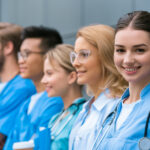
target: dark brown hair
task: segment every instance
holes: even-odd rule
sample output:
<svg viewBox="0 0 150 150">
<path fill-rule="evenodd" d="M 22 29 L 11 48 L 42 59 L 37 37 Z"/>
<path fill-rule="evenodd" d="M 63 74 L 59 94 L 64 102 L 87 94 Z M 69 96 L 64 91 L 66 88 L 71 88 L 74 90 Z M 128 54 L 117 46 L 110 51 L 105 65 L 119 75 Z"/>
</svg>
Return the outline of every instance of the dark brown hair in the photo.
<svg viewBox="0 0 150 150">
<path fill-rule="evenodd" d="M 136 11 L 129 13 L 120 18 L 116 26 L 116 28 L 115 33 L 116 33 L 121 30 L 130 26 L 131 27 L 134 29 L 138 30 L 142 30 L 150 33 L 150 13 L 146 11 Z"/>
</svg>

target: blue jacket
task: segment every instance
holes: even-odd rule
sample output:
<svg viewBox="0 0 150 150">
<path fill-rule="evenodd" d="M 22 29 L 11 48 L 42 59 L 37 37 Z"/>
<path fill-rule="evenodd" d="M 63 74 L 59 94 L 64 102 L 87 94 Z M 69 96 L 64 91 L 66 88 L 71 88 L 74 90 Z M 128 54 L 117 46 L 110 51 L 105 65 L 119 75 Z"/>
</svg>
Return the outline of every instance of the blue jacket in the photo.
<svg viewBox="0 0 150 150">
<path fill-rule="evenodd" d="M 48 123 L 52 116 L 61 111 L 64 105 L 62 99 L 59 97 L 48 97 L 47 92 L 43 92 L 41 96 L 38 99 L 33 107 L 33 108 L 30 114 L 27 113 L 29 105 L 30 100 L 26 101 L 22 107 L 16 120 L 15 126 L 14 128 L 8 137 L 5 145 L 4 150 L 12 150 L 12 145 L 14 142 L 27 141 L 31 139 L 33 135 L 35 135 L 39 132 L 39 128 L 42 127 L 48 127 Z"/>
<path fill-rule="evenodd" d="M 19 75 L 18 75 L 13 78 L 13 79 L 9 81 L 0 94 L 0 133 L 2 133 L 8 136 L 10 132 L 14 125 L 15 119 L 22 105 L 29 97 L 35 93 L 36 93 L 36 89 L 33 83 L 30 79 L 24 79 Z"/>
<path fill-rule="evenodd" d="M 41 132 L 39 136 L 39 137 L 36 138 L 35 143 L 36 148 L 33 149 L 38 150 L 49 150 L 47 149 L 56 150 L 67 150 L 69 146 L 68 143 L 69 139 L 69 135 L 73 125 L 78 115 L 82 108 L 83 104 L 85 101 L 85 99 L 84 98 L 80 98 L 76 100 L 75 100 L 71 106 L 66 110 L 65 111 L 60 113 L 56 115 L 50 120 L 49 125 L 49 129 L 46 129 Z M 45 137 L 45 139 L 44 139 L 40 137 Z"/>
</svg>

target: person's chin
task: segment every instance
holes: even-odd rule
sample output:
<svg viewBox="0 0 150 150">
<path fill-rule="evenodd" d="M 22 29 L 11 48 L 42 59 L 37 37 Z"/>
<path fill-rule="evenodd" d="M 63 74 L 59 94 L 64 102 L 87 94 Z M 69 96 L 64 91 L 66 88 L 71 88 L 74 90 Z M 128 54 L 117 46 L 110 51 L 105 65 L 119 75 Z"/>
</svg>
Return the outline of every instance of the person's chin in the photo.
<svg viewBox="0 0 150 150">
<path fill-rule="evenodd" d="M 86 84 L 84 80 L 79 78 L 78 77 L 77 82 L 80 86 L 81 85 Z"/>
<path fill-rule="evenodd" d="M 49 93 L 48 92 L 48 97 L 56 97 L 55 94 Z"/>
<path fill-rule="evenodd" d="M 29 78 L 26 74 L 22 73 L 20 73 L 21 77 L 27 79 L 25 78 Z"/>
</svg>

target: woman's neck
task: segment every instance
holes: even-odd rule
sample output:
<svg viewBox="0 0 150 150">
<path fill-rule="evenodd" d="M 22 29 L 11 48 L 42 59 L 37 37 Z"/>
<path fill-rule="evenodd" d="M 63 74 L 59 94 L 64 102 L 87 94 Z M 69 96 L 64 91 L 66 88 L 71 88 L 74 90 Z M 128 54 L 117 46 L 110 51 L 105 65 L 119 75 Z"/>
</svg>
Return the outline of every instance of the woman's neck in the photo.
<svg viewBox="0 0 150 150">
<path fill-rule="evenodd" d="M 97 84 L 97 86 L 95 85 L 91 86 L 93 85 L 88 85 L 94 96 L 94 98 L 93 103 L 95 101 L 102 92 L 104 92 L 104 86 L 102 84 L 101 82 L 101 84 Z"/>
<path fill-rule="evenodd" d="M 67 109 L 74 101 L 75 100 L 78 98 L 82 97 L 81 89 L 78 87 L 77 88 L 73 87 L 75 88 L 70 88 L 68 89 L 66 94 L 62 96 L 62 98 L 64 102 L 64 109 Z"/>
<path fill-rule="evenodd" d="M 140 95 L 141 91 L 145 86 L 146 85 L 140 85 L 130 84 L 129 82 L 129 90 L 130 96 L 123 102 L 126 104 L 130 104 L 139 100 L 140 99 Z"/>
</svg>

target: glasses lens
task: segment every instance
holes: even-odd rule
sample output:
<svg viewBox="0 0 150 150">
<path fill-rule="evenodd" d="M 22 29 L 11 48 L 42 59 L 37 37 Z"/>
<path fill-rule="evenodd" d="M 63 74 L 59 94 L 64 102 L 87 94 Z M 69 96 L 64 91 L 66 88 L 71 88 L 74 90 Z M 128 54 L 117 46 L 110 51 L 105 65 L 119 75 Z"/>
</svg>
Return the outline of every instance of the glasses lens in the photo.
<svg viewBox="0 0 150 150">
<path fill-rule="evenodd" d="M 82 59 L 89 57 L 90 53 L 90 51 L 88 50 L 81 50 L 79 53 L 79 57 L 84 58 Z"/>
<path fill-rule="evenodd" d="M 89 50 L 81 50 L 78 55 L 78 60 L 81 62 L 83 62 L 87 60 L 87 59 L 90 55 L 91 51 Z"/>
<path fill-rule="evenodd" d="M 150 150 L 150 139 L 146 137 L 142 137 L 144 138 L 140 139 L 139 144 L 139 149 L 142 150 Z"/>
<path fill-rule="evenodd" d="M 26 59 L 28 55 L 25 51 L 23 52 L 18 52 L 18 59 L 21 59 L 26 60 Z"/>
<path fill-rule="evenodd" d="M 20 59 L 22 58 L 22 57 L 20 52 L 19 51 L 17 55 L 19 60 Z"/>
<path fill-rule="evenodd" d="M 70 60 L 72 64 L 73 64 L 76 58 L 76 53 L 72 52 L 70 54 Z"/>
</svg>

